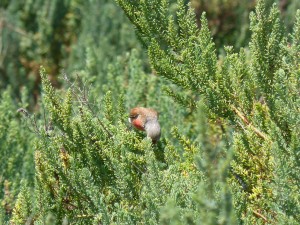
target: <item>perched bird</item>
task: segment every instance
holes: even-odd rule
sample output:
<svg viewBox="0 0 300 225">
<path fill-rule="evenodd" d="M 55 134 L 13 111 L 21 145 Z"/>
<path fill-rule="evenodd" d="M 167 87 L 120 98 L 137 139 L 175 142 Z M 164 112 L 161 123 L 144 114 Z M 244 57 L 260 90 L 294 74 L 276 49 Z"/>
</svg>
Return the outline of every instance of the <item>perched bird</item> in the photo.
<svg viewBox="0 0 300 225">
<path fill-rule="evenodd" d="M 149 108 L 139 107 L 137 107 L 130 110 L 129 118 L 129 122 L 136 128 L 143 131 L 146 131 L 147 137 L 151 138 L 153 143 L 155 143 L 159 140 L 161 132 L 160 125 L 158 121 L 158 112 L 153 109 Z"/>
</svg>

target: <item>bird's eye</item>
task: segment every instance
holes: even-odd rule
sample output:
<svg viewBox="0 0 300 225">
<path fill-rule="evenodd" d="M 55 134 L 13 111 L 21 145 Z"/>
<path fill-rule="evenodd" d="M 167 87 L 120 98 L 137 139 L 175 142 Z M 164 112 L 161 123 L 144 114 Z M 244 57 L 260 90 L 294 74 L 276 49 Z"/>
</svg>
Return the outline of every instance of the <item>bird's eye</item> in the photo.
<svg viewBox="0 0 300 225">
<path fill-rule="evenodd" d="M 134 119 L 136 119 L 138 116 L 138 114 L 134 114 L 136 115 L 129 115 L 129 118 Z"/>
</svg>

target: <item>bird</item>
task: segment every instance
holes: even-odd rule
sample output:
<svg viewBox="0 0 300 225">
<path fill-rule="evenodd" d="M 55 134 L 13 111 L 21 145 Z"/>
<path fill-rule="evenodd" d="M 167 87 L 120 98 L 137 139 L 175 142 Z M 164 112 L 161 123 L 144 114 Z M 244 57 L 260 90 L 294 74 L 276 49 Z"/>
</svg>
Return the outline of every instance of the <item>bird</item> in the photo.
<svg viewBox="0 0 300 225">
<path fill-rule="evenodd" d="M 161 130 L 160 125 L 158 121 L 158 113 L 156 110 L 149 108 L 139 107 L 135 107 L 130 110 L 129 117 L 129 121 L 136 129 L 147 132 L 146 133 L 148 138 L 150 138 L 155 145 L 160 138 L 161 134 Z"/>
</svg>

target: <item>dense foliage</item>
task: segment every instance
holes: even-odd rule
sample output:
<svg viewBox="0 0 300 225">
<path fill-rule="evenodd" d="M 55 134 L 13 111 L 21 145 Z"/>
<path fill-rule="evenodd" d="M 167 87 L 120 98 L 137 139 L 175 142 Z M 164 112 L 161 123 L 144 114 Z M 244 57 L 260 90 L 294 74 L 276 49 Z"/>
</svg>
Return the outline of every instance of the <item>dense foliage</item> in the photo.
<svg viewBox="0 0 300 225">
<path fill-rule="evenodd" d="M 13 224 L 299 224 L 300 220 L 300 113 L 300 13 L 298 1 L 279 1 L 279 6 L 268 0 L 259 0 L 249 18 L 245 14 L 255 6 L 252 2 L 214 0 L 210 8 L 204 1 L 177 1 L 159 0 L 143 1 L 117 0 L 116 4 L 107 0 L 24 1 L 13 0 L 0 2 L 1 51 L 0 60 L 1 78 L 0 113 L 1 193 L 0 224 Z M 162 139 L 154 146 L 142 133 L 131 128 L 128 123 L 128 110 L 138 105 L 157 109 L 160 113 L 159 119 L 162 129 Z M 242 23 L 225 25 L 226 18 L 235 18 Z"/>
</svg>

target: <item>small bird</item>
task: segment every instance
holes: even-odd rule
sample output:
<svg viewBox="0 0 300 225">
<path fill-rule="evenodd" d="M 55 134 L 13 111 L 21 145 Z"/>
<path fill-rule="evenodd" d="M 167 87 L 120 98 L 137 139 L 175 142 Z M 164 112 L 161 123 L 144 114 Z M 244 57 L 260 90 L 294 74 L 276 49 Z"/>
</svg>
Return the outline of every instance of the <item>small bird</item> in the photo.
<svg viewBox="0 0 300 225">
<path fill-rule="evenodd" d="M 146 131 L 147 137 L 151 138 L 153 143 L 155 144 L 160 138 L 161 132 L 160 125 L 158 121 L 158 112 L 153 109 L 149 108 L 140 107 L 136 107 L 136 108 L 131 109 L 129 115 L 129 121 L 133 126 L 139 130 L 144 131 Z"/>
</svg>

